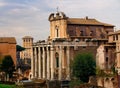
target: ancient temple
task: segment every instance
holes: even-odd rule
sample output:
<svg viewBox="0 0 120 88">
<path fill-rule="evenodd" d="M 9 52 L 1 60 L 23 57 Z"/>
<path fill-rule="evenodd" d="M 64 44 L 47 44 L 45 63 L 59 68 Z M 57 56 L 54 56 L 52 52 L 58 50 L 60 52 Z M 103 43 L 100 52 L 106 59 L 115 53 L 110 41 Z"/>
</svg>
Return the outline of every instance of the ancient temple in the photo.
<svg viewBox="0 0 120 88">
<path fill-rule="evenodd" d="M 96 55 L 97 49 L 99 45 L 104 44 L 108 41 L 108 36 L 106 35 L 110 32 L 113 32 L 114 25 L 109 24 L 98 21 L 98 20 L 87 17 L 83 18 L 70 18 L 66 16 L 63 12 L 59 12 L 50 14 L 48 19 L 50 23 L 50 35 L 46 41 L 39 40 L 39 41 L 34 43 L 32 47 L 32 53 L 31 66 L 32 78 L 46 79 L 51 80 L 70 80 L 71 78 L 71 71 L 70 66 L 74 59 L 74 56 L 79 53 L 88 52 L 93 54 L 93 55 L 95 59 Z"/>
</svg>

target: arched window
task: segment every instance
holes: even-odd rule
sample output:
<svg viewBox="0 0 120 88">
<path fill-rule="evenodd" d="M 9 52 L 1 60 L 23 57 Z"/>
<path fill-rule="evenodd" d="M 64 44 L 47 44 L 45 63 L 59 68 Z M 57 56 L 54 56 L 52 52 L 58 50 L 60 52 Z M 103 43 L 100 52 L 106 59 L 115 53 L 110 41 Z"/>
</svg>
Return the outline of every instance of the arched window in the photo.
<svg viewBox="0 0 120 88">
<path fill-rule="evenodd" d="M 83 31 L 80 31 L 80 36 L 83 36 Z"/>
<path fill-rule="evenodd" d="M 55 55 L 56 61 L 56 66 L 58 69 L 59 65 L 59 55 L 56 51 Z"/>
<path fill-rule="evenodd" d="M 59 57 L 56 57 L 56 66 L 58 69 L 59 65 Z"/>
<path fill-rule="evenodd" d="M 118 35 L 116 35 L 116 40 L 118 40 Z"/>
<path fill-rule="evenodd" d="M 93 36 L 93 31 L 90 31 L 90 36 Z"/>
<path fill-rule="evenodd" d="M 56 34 L 57 39 L 59 36 L 59 27 L 57 25 L 55 28 Z"/>
<path fill-rule="evenodd" d="M 108 64 L 108 57 L 106 57 L 106 61 Z"/>
<path fill-rule="evenodd" d="M 113 41 L 115 41 L 115 35 L 113 35 Z"/>
</svg>

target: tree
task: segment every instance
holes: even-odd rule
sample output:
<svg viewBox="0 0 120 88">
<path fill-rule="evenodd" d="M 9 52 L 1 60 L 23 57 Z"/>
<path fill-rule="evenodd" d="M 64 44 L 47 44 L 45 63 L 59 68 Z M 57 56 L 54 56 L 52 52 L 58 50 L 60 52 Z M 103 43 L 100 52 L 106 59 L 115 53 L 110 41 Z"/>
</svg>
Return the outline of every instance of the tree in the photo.
<svg viewBox="0 0 120 88">
<path fill-rule="evenodd" d="M 2 61 L 1 67 L 0 67 L 3 72 L 5 72 L 6 76 L 6 79 L 8 75 L 10 79 L 11 78 L 13 77 L 13 73 L 15 70 L 15 66 L 11 56 L 10 55 L 6 55 L 6 57 L 5 55 Z"/>
<path fill-rule="evenodd" d="M 19 52 L 25 50 L 25 48 L 19 45 L 16 45 L 17 52 L 18 50 Z"/>
<path fill-rule="evenodd" d="M 92 55 L 93 54 L 87 53 L 80 53 L 82 54 L 78 54 L 76 55 L 72 64 L 72 68 L 73 72 L 72 70 L 73 76 L 76 76 L 74 77 L 78 78 L 83 82 L 88 82 L 89 78 L 89 76 L 95 75 L 96 71 L 95 72 L 96 66 L 95 61 Z"/>
</svg>

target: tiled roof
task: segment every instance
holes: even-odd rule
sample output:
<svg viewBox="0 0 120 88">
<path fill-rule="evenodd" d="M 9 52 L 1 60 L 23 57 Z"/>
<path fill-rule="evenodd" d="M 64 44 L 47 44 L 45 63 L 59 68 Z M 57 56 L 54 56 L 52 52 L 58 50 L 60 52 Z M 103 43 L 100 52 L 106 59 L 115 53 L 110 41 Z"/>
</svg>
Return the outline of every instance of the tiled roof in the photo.
<svg viewBox="0 0 120 88">
<path fill-rule="evenodd" d="M 89 25 L 97 25 L 110 26 L 114 27 L 114 25 L 109 24 L 100 22 L 95 19 L 91 19 L 87 17 L 88 18 L 68 18 L 67 22 L 69 23 L 67 24 L 76 24 Z"/>
<path fill-rule="evenodd" d="M 7 43 L 16 44 L 16 41 L 15 37 L 0 37 L 0 43 Z"/>
</svg>

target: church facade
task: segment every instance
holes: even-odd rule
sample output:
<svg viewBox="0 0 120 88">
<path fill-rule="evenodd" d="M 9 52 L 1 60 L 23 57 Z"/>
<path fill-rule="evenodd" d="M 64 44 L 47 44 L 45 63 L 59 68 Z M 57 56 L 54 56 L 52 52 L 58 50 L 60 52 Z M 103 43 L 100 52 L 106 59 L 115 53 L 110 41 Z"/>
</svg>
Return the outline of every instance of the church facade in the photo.
<svg viewBox="0 0 120 88">
<path fill-rule="evenodd" d="M 94 57 L 95 58 L 96 58 L 97 48 L 102 44 L 106 44 L 104 43 L 108 42 L 108 33 L 113 32 L 114 25 L 109 24 L 97 21 L 96 19 L 92 19 L 87 17 L 83 18 L 70 18 L 66 16 L 63 12 L 57 12 L 56 14 L 54 13 L 50 14 L 49 18 L 48 19 L 50 23 L 50 35 L 46 41 L 40 41 L 33 43 L 32 47 L 32 51 L 31 68 L 32 78 L 46 79 L 51 80 L 70 80 L 71 78 L 71 74 L 72 70 L 70 68 L 71 64 L 74 60 L 75 55 L 79 53 L 92 53 Z"/>
</svg>

